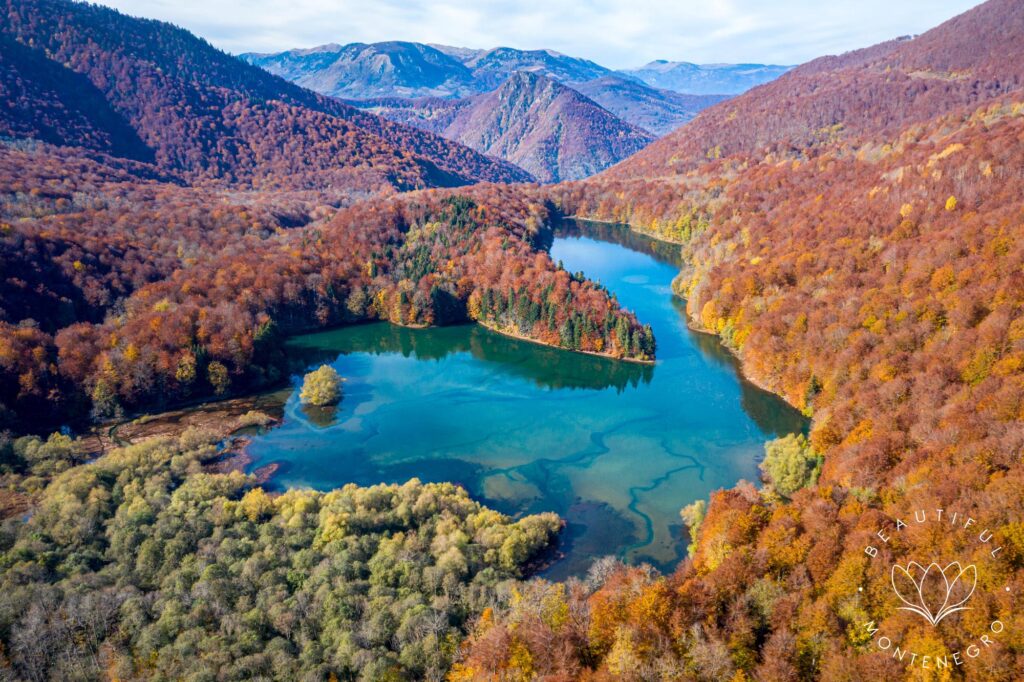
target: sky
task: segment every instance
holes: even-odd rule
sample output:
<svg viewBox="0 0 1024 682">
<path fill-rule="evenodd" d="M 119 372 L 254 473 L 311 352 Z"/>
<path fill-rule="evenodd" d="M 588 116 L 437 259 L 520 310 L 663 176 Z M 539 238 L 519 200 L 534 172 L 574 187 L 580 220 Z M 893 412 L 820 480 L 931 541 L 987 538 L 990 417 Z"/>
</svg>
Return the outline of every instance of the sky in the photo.
<svg viewBox="0 0 1024 682">
<path fill-rule="evenodd" d="M 825 54 L 836 54 L 904 35 L 918 34 L 978 4 L 979 0 L 354 0 L 100 0 L 128 14 L 169 21 L 194 32 L 227 52 L 271 52 L 330 43 L 368 42 L 402 40 L 481 48 L 504 46 L 526 49 L 545 48 L 592 60 L 611 68 L 630 68 L 657 59 L 704 62 L 797 64 Z"/>
</svg>

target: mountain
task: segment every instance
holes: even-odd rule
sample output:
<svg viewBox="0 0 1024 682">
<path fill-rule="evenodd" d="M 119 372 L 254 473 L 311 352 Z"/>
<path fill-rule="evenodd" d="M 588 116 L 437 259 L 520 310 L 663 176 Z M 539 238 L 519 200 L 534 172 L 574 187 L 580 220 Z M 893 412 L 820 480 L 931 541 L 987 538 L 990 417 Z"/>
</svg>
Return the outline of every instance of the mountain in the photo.
<svg viewBox="0 0 1024 682">
<path fill-rule="evenodd" d="M 591 175 L 640 150 L 654 139 L 652 135 L 625 122 L 572 88 L 532 72 L 518 72 L 495 91 L 461 100 L 427 99 L 422 100 L 380 99 L 352 103 L 386 117 L 435 132 L 486 154 L 507 160 L 526 170 L 541 182 L 578 179 Z"/>
<path fill-rule="evenodd" d="M 482 50 L 403 42 L 387 42 L 370 44 L 329 45 L 270 54 L 241 54 L 245 61 L 316 92 L 346 100 L 351 105 L 401 123 L 443 134 L 457 111 L 465 110 L 469 104 L 447 104 L 442 100 L 455 100 L 496 90 L 517 73 L 531 73 L 569 85 L 631 125 L 658 136 L 667 133 L 693 118 L 700 110 L 725 98 L 721 96 L 692 96 L 653 88 L 634 78 L 617 75 L 598 64 L 547 50 L 520 50 L 505 48 Z M 413 104 L 402 103 L 401 99 L 414 100 Z"/>
<path fill-rule="evenodd" d="M 663 135 L 691 120 L 703 109 L 723 100 L 726 96 L 696 96 L 655 89 L 640 82 L 612 75 L 573 85 L 571 89 L 583 95 L 629 125 L 657 136 Z M 365 100 L 349 100 L 349 104 L 397 122 L 418 127 L 444 135 L 458 113 L 473 106 L 474 98 L 458 99 L 431 98 L 411 99 L 391 97 Z"/>
<path fill-rule="evenodd" d="M 479 625 L 462 657 L 460 671 L 507 670 L 523 660 L 538 662 L 530 674 L 551 679 L 614 679 L 627 666 L 653 678 L 779 680 L 913 680 L 922 674 L 901 652 L 929 650 L 945 664 L 973 642 L 986 622 L 1017 622 L 1024 571 L 1022 442 L 1024 434 L 1024 10 L 1020 0 L 990 0 L 922 35 L 816 61 L 702 113 L 695 120 L 600 176 L 543 189 L 563 212 L 622 223 L 679 242 L 688 261 L 672 287 L 685 303 L 689 325 L 715 335 L 737 355 L 745 375 L 811 417 L 808 432 L 767 443 L 761 487 L 742 482 L 682 510 L 692 545 L 671 577 L 652 575 L 641 568 L 602 566 L 610 574 L 563 608 L 586 615 L 570 631 L 544 627 L 544 598 L 522 599 L 518 608 Z M 917 557 L 954 557 L 980 574 L 972 604 L 983 617 L 946 620 L 940 628 L 899 608 L 891 576 Z M 1019 679 L 1024 657 L 1016 634 L 983 651 L 956 673 L 973 680 Z M 989 529 L 982 537 L 932 512 L 969 509 L 971 523 Z M 929 510 L 916 528 L 903 528 L 916 510 Z M 754 607 L 768 584 L 772 595 Z"/>
<path fill-rule="evenodd" d="M 593 62 L 564 55 L 551 50 L 521 50 L 505 47 L 483 50 L 405 42 L 382 42 L 372 44 L 356 43 L 345 45 L 330 44 L 308 49 L 297 49 L 271 54 L 245 53 L 241 58 L 274 74 L 322 94 L 348 99 L 447 97 L 456 98 L 493 91 L 518 71 L 533 72 L 561 82 L 570 83 L 583 82 L 611 74 L 610 70 Z"/>
<path fill-rule="evenodd" d="M 480 92 L 471 71 L 459 61 L 430 46 L 416 43 L 392 41 L 371 44 L 357 43 L 346 45 L 329 44 L 309 49 L 298 49 L 272 54 L 247 53 L 240 56 L 247 62 L 316 92 L 341 98 L 361 99 L 385 96 L 412 97 L 459 97 Z"/>
<path fill-rule="evenodd" d="M 724 94 L 729 95 L 739 94 L 753 87 L 773 80 L 792 68 L 788 66 L 753 64 L 714 64 L 700 65 L 687 62 L 655 60 L 640 68 L 624 70 L 619 73 L 635 78 L 655 87 L 687 94 L 702 95 Z"/>
<path fill-rule="evenodd" d="M 357 191 L 465 184 L 476 181 L 525 179 L 523 172 L 431 134 L 374 117 L 334 100 L 298 87 L 220 51 L 189 33 L 165 23 L 133 19 L 107 8 L 57 0 L 5 0 L 5 21 L 0 26 L 4 88 L 13 105 L 0 109 L 0 134 L 16 138 L 33 138 L 55 144 L 79 146 L 139 160 L 151 160 L 160 170 L 173 173 L 187 183 L 212 181 L 256 189 L 327 190 L 336 195 Z"/>
<path fill-rule="evenodd" d="M 429 46 L 463 63 L 468 61 L 487 52 L 487 49 L 470 48 L 444 45 L 431 43 Z"/>
<path fill-rule="evenodd" d="M 475 98 L 451 99 L 432 97 L 416 99 L 397 97 L 384 97 L 375 99 L 355 100 L 348 100 L 347 103 L 362 110 L 395 122 L 443 135 L 458 113 L 472 106 Z"/>
<path fill-rule="evenodd" d="M 842 55 L 824 57 L 795 68 L 778 79 L 702 112 L 691 124 L 661 139 L 633 159 L 609 171 L 615 177 L 652 177 L 685 172 L 705 162 L 710 157 L 819 147 L 841 139 L 853 140 L 864 135 L 890 135 L 958 108 L 996 99 L 1019 89 L 1024 81 L 1024 49 L 1015 41 L 1024 31 L 1024 14 L 1013 0 L 993 0 L 915 38 L 900 39 Z"/>
<path fill-rule="evenodd" d="M 550 50 L 521 50 L 504 47 L 500 47 L 470 56 L 464 63 L 472 72 L 482 91 L 489 91 L 495 89 L 517 72 L 526 72 L 535 73 L 559 82 L 572 84 L 595 79 L 610 74 L 610 70 L 591 61 L 572 57 Z"/>
<path fill-rule="evenodd" d="M 615 75 L 610 75 L 589 81 L 575 84 L 573 88 L 630 124 L 659 136 L 666 134 L 694 118 L 700 111 L 725 99 L 727 95 L 690 95 L 654 88 L 635 80 Z"/>
</svg>

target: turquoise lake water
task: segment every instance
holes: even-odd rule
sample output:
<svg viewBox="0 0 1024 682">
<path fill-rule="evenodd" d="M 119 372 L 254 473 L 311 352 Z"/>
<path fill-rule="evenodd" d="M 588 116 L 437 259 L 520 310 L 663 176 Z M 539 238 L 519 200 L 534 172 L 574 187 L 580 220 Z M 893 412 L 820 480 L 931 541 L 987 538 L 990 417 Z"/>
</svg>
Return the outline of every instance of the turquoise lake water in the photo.
<svg viewBox="0 0 1024 682">
<path fill-rule="evenodd" d="M 756 482 L 765 440 L 805 429 L 803 417 L 779 399 L 743 380 L 733 357 L 713 337 L 692 332 L 686 326 L 683 302 L 671 294 L 670 283 L 678 271 L 678 249 L 614 226 L 567 222 L 557 233 L 550 250 L 553 259 L 604 284 L 656 332 L 658 362 L 654 366 L 625 363 L 552 349 L 498 335 L 474 325 L 416 330 L 375 323 L 297 337 L 290 342 L 293 353 L 313 366 L 329 361 L 345 379 L 343 400 L 336 409 L 315 411 L 298 405 L 298 374 L 280 426 L 255 436 L 249 450 L 257 466 L 280 463 L 272 485 L 330 488 L 349 483 L 401 482 L 411 478 L 462 483 L 476 499 L 510 515 L 554 510 L 568 522 L 558 550 L 566 555 L 543 572 L 552 579 L 584 573 L 594 558 L 611 554 L 668 570 L 684 555 L 687 542 L 679 517 L 680 507 L 745 478 Z"/>
</svg>

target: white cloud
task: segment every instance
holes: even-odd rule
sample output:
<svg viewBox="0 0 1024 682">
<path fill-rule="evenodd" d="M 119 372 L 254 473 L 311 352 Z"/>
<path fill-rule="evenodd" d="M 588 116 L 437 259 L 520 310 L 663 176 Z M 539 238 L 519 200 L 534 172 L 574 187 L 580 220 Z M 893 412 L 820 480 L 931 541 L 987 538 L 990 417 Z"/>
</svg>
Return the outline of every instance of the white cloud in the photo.
<svg viewBox="0 0 1024 682">
<path fill-rule="evenodd" d="M 639 65 L 656 58 L 702 62 L 754 62 L 795 64 L 826 53 L 838 53 L 902 35 L 922 32 L 975 5 L 977 0 L 778 0 L 614 0 L 286 0 L 102 0 L 106 4 L 133 15 L 170 21 L 194 32 L 229 52 L 272 51 L 336 42 L 406 40 L 474 47 L 550 48 L 617 68 Z"/>
</svg>

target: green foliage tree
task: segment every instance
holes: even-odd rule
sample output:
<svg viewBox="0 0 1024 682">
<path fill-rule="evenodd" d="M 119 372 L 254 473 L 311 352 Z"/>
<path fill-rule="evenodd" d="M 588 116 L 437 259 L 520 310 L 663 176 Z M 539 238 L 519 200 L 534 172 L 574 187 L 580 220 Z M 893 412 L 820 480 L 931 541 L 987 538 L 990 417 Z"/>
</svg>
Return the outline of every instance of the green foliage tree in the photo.
<svg viewBox="0 0 1024 682">
<path fill-rule="evenodd" d="M 342 379 L 335 369 L 329 365 L 323 365 L 317 369 L 306 374 L 300 392 L 300 399 L 303 404 L 321 407 L 335 404 L 340 400 Z"/>
<path fill-rule="evenodd" d="M 696 551 L 696 545 L 702 522 L 703 523 L 707 510 L 707 503 L 705 499 L 700 499 L 682 508 L 680 515 L 682 519 L 687 526 L 691 541 L 687 549 L 690 556 L 694 555 Z"/>
<path fill-rule="evenodd" d="M 93 461 L 55 467 L 30 519 L 5 526 L 0 537 L 0 648 L 7 680 L 163 679 L 396 680 L 443 679 L 469 623 L 512 591 L 507 583 L 520 576 L 524 564 L 552 541 L 561 524 L 553 513 L 514 519 L 481 506 L 454 484 L 350 485 L 331 491 L 293 490 L 270 496 L 243 473 L 209 473 L 204 466 L 218 457 L 220 434 L 190 428 L 177 437 L 162 437 L 115 449 Z M 18 461 L 37 465 L 66 459 L 73 444 L 61 435 L 46 440 L 22 438 L 12 446 Z"/>
<path fill-rule="evenodd" d="M 815 452 L 803 434 L 790 434 L 784 437 L 772 440 L 765 444 L 765 458 L 761 465 L 761 470 L 776 492 L 785 497 L 790 497 L 799 489 L 816 484 L 823 462 L 823 457 Z"/>
<path fill-rule="evenodd" d="M 74 446 L 71 437 L 58 433 L 52 433 L 46 441 L 34 436 L 26 436 L 13 441 L 13 452 L 16 457 L 24 461 L 33 474 L 41 476 L 47 476 L 54 475 L 70 467 L 74 462 Z"/>
</svg>

